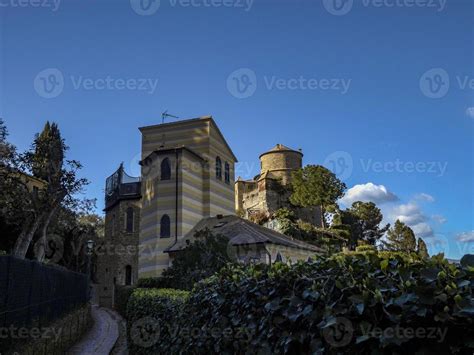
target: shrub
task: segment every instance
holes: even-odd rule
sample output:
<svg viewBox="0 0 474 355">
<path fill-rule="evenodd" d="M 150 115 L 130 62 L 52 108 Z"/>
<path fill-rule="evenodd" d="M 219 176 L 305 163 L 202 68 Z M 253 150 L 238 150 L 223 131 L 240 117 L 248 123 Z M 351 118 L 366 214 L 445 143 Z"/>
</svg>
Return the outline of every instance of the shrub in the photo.
<svg viewBox="0 0 474 355">
<path fill-rule="evenodd" d="M 249 267 L 231 266 L 197 285 L 186 304 L 179 308 L 181 315 L 171 320 L 181 328 L 172 342 L 160 342 L 155 350 L 159 352 L 178 353 L 304 353 L 471 353 L 474 348 L 474 331 L 473 270 L 450 264 L 441 256 L 425 259 L 405 257 L 393 253 L 355 252 L 347 255 L 342 254 L 326 259 L 319 259 L 312 263 L 302 263 L 292 266 L 277 263 L 272 266 L 258 265 Z M 155 314 L 158 318 L 170 316 L 168 310 L 165 315 Z M 194 330 L 202 331 L 198 336 L 192 336 Z"/>
<path fill-rule="evenodd" d="M 173 327 L 177 322 L 180 316 L 182 316 L 181 309 L 189 294 L 185 291 L 169 289 L 135 289 L 130 298 L 127 307 L 127 331 L 129 342 L 129 350 L 131 354 L 147 354 L 168 353 L 167 348 L 168 344 L 171 344 L 175 337 Z"/>
<path fill-rule="evenodd" d="M 227 247 L 229 242 L 227 238 L 221 235 L 214 235 L 207 229 L 196 233 L 194 242 L 176 255 L 173 261 L 172 266 L 164 271 L 160 280 L 164 284 L 159 287 L 168 287 L 176 289 L 191 290 L 196 282 L 200 281 L 214 274 L 227 264 L 231 262 Z"/>
<path fill-rule="evenodd" d="M 464 267 L 468 267 L 469 266 L 474 267 L 474 255 L 472 254 L 467 254 L 463 256 L 460 261 L 460 264 L 464 266 Z"/>
<path fill-rule="evenodd" d="M 155 289 L 164 288 L 168 288 L 171 286 L 167 285 L 167 281 L 163 279 L 160 277 L 151 277 L 149 278 L 143 278 L 138 280 L 137 284 L 137 288 L 157 288 Z"/>
<path fill-rule="evenodd" d="M 114 307 L 117 312 L 123 317 L 125 318 L 126 316 L 126 309 L 128 301 L 135 288 L 134 286 L 121 286 L 117 285 L 115 291 L 115 303 Z"/>
</svg>

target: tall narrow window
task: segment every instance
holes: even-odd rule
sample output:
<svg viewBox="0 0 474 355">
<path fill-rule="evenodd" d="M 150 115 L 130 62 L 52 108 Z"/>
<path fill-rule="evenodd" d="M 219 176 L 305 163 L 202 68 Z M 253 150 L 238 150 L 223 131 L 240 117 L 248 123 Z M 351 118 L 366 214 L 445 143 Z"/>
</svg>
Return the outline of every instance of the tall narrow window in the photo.
<svg viewBox="0 0 474 355">
<path fill-rule="evenodd" d="M 161 180 L 170 180 L 171 178 L 171 171 L 170 160 L 167 158 L 165 158 L 161 163 Z"/>
<path fill-rule="evenodd" d="M 225 162 L 225 181 L 226 183 L 230 183 L 230 166 L 228 162 Z"/>
<path fill-rule="evenodd" d="M 134 211 L 132 207 L 129 207 L 126 212 L 126 232 L 131 233 L 134 231 Z"/>
<path fill-rule="evenodd" d="M 170 225 L 170 219 L 168 215 L 163 215 L 160 222 L 160 238 L 167 238 L 171 236 Z"/>
<path fill-rule="evenodd" d="M 132 267 L 129 265 L 127 265 L 125 269 L 125 285 L 129 286 L 130 285 L 132 284 Z"/>
<path fill-rule="evenodd" d="M 221 157 L 216 157 L 216 178 L 218 179 L 222 179 L 222 162 L 220 158 Z"/>
</svg>

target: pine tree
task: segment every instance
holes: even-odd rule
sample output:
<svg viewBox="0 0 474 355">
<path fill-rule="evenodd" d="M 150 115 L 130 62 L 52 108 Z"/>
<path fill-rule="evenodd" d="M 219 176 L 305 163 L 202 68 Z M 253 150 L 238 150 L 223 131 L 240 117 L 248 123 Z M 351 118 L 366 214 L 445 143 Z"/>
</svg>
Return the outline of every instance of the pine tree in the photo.
<svg viewBox="0 0 474 355">
<path fill-rule="evenodd" d="M 426 244 L 422 238 L 418 238 L 417 251 L 420 257 L 424 258 L 428 258 L 429 256 L 428 250 Z"/>
<path fill-rule="evenodd" d="M 81 203 L 75 195 L 82 191 L 83 186 L 87 185 L 88 180 L 77 178 L 76 173 L 82 166 L 79 162 L 72 160 L 64 161 L 64 155 L 67 148 L 56 124 L 47 122 L 41 133 L 36 135 L 32 149 L 22 155 L 22 161 L 27 171 L 31 171 L 35 177 L 42 179 L 46 182 L 45 187 L 39 191 L 38 196 L 33 199 L 37 202 L 30 218 L 26 219 L 21 233 L 16 240 L 13 250 L 14 255 L 21 258 L 25 257 L 36 231 L 41 227 L 41 242 L 36 254 L 37 259 L 42 261 L 44 257 L 47 230 L 53 218 L 61 208 L 74 209 Z"/>
<path fill-rule="evenodd" d="M 34 146 L 34 153 L 32 157 L 33 163 L 33 175 L 47 182 L 51 189 L 57 189 L 58 187 L 64 160 L 64 155 L 67 148 L 61 136 L 60 131 L 56 123 L 51 124 L 47 122 L 42 132 L 36 136 L 33 146 Z"/>
<path fill-rule="evenodd" d="M 389 223 L 381 229 L 380 224 L 383 220 L 383 216 L 379 208 L 372 202 L 367 202 L 355 201 L 350 208 L 344 211 L 341 214 L 342 223 L 350 226 L 351 234 L 351 249 L 354 249 L 360 240 L 370 245 L 375 245 L 380 238 L 384 235 L 390 226 Z"/>
<path fill-rule="evenodd" d="M 392 228 L 389 229 L 387 233 L 387 240 L 383 242 L 385 249 L 392 251 L 397 251 L 409 253 L 415 252 L 417 251 L 416 238 L 413 230 L 404 223 L 399 220 L 397 220 Z"/>
</svg>

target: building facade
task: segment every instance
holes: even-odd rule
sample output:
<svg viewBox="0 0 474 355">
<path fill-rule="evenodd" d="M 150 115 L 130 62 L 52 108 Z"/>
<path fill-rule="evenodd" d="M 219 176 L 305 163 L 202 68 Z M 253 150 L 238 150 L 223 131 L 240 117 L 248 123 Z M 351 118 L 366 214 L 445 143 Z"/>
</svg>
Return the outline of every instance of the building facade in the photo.
<svg viewBox="0 0 474 355">
<path fill-rule="evenodd" d="M 320 212 L 318 208 L 297 208 L 289 203 L 290 193 L 288 188 L 291 183 L 291 176 L 294 171 L 303 167 L 303 153 L 299 150 L 294 150 L 278 143 L 274 148 L 260 155 L 260 163 L 261 169 L 260 174 L 255 177 L 251 180 L 243 180 L 239 177 L 235 184 L 235 195 L 236 197 L 235 206 L 237 213 L 247 219 L 253 219 L 260 215 L 271 220 L 273 213 L 282 208 L 290 208 L 296 212 L 296 217 L 315 226 L 321 226 Z"/>
<path fill-rule="evenodd" d="M 180 240 L 186 234 L 202 219 L 220 214 L 234 214 L 234 174 L 236 158 L 212 117 L 211 116 L 140 128 L 142 136 L 142 202 L 140 236 L 139 275 L 143 277 L 159 276 L 170 264 L 170 256 L 165 251 Z"/>
<path fill-rule="evenodd" d="M 176 244 L 171 247 L 168 251 L 172 257 L 184 249 L 190 244 L 202 236 L 199 232 L 210 230 L 216 235 L 221 235 L 228 239 L 227 252 L 230 257 L 238 262 L 246 264 L 251 263 L 258 263 L 271 264 L 276 262 L 293 263 L 310 259 L 314 260 L 317 255 L 321 255 L 326 252 L 318 247 L 282 234 L 274 230 L 264 227 L 240 217 L 233 215 L 224 216 L 220 215 L 214 217 L 204 218 L 181 240 Z"/>
<path fill-rule="evenodd" d="M 127 175 L 122 164 L 118 170 L 107 179 L 105 193 L 105 231 L 103 240 L 99 242 L 96 249 L 97 257 L 97 277 L 98 285 L 94 288 L 101 306 L 110 307 L 114 304 L 114 292 L 116 286 L 133 285 L 138 279 L 138 256 L 141 202 L 141 179 Z"/>
<path fill-rule="evenodd" d="M 122 166 L 106 181 L 105 236 L 98 250 L 98 272 L 99 284 L 96 291 L 102 305 L 109 306 L 113 303 L 114 288 L 118 285 L 133 285 L 140 278 L 159 276 L 171 263 L 171 257 L 167 250 L 175 245 L 202 219 L 223 214 L 235 214 L 234 177 L 236 158 L 212 117 L 207 116 L 197 118 L 139 128 L 142 135 L 141 164 L 141 176 L 136 178 L 128 176 Z"/>
</svg>

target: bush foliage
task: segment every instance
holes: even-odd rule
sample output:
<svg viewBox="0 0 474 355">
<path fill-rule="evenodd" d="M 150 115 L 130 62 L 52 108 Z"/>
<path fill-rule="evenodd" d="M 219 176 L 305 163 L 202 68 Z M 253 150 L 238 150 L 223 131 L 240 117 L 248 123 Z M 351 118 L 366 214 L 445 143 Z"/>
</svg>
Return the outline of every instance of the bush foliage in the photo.
<svg viewBox="0 0 474 355">
<path fill-rule="evenodd" d="M 181 309 L 186 300 L 188 299 L 189 293 L 185 291 L 169 289 L 135 289 L 132 294 L 127 305 L 127 331 L 129 339 L 129 350 L 131 354 L 151 354 L 168 353 L 162 348 L 162 344 L 169 344 L 174 336 L 172 327 L 181 315 Z"/>
<path fill-rule="evenodd" d="M 128 301 L 135 288 L 134 286 L 121 286 L 117 285 L 115 289 L 115 303 L 114 307 L 117 312 L 123 317 L 126 317 L 126 309 Z"/>
<path fill-rule="evenodd" d="M 187 302 L 176 307 L 174 303 L 152 297 L 140 305 L 140 316 L 149 315 L 150 306 L 157 302 L 160 312 L 153 311 L 153 316 L 160 320 L 160 324 L 172 324 L 179 328 L 174 337 L 162 329 L 159 341 L 152 349 L 157 353 L 207 353 L 211 352 L 232 353 L 400 353 L 471 353 L 474 348 L 474 303 L 472 299 L 474 268 L 451 265 L 440 255 L 426 260 L 413 255 L 356 251 L 351 253 L 290 266 L 277 263 L 270 267 L 263 265 L 248 267 L 230 266 L 196 286 Z"/>
<path fill-rule="evenodd" d="M 196 282 L 211 276 L 227 264 L 232 262 L 228 252 L 228 246 L 229 240 L 225 237 L 221 235 L 214 235 L 208 229 L 195 233 L 195 240 L 183 250 L 174 257 L 172 266 L 164 271 L 161 278 L 156 282 L 161 282 L 164 286 L 160 287 L 170 287 L 185 290 L 191 290 Z"/>
</svg>

